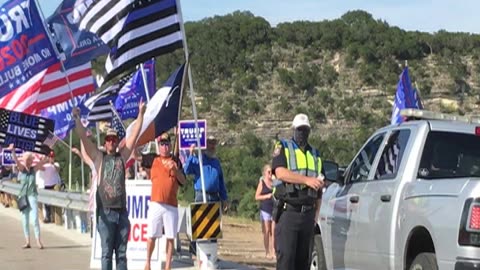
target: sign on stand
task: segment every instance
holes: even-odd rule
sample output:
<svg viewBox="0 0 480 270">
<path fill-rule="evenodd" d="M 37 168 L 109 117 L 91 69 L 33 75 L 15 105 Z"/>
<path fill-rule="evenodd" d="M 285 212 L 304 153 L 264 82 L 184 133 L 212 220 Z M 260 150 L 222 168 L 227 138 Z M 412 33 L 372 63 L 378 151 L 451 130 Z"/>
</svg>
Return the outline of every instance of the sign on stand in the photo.
<svg viewBox="0 0 480 270">
<path fill-rule="evenodd" d="M 189 149 L 192 144 L 197 145 L 197 136 L 196 138 L 197 131 L 195 127 L 195 120 L 180 120 L 179 123 L 180 132 L 179 139 L 180 150 L 185 150 Z M 205 119 L 197 120 L 198 124 L 198 128 L 200 137 L 200 149 L 206 149 L 207 129 L 207 123 Z"/>
</svg>

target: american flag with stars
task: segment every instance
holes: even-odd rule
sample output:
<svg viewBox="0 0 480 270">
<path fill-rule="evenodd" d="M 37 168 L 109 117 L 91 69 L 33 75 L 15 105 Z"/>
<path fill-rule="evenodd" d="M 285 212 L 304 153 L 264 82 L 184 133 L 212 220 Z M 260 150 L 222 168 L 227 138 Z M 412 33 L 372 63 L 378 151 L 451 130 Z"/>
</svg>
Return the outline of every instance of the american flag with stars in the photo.
<svg viewBox="0 0 480 270">
<path fill-rule="evenodd" d="M 114 111 L 113 114 L 111 125 L 111 129 L 112 127 L 117 133 L 118 139 L 121 141 L 124 137 L 125 139 L 126 133 L 125 128 L 116 111 Z M 112 110 L 115 110 L 113 107 L 112 105 Z"/>
<path fill-rule="evenodd" d="M 59 138 L 52 133 L 53 132 L 48 132 L 47 136 L 43 143 L 43 144 L 49 146 L 47 147 L 53 148 L 53 147 L 57 141 L 58 139 Z"/>
<path fill-rule="evenodd" d="M 0 112 L 0 129 L 4 129 L 6 130 L 8 126 L 9 120 L 9 115 L 10 115 L 8 111 L 3 109 L 1 109 Z"/>
</svg>

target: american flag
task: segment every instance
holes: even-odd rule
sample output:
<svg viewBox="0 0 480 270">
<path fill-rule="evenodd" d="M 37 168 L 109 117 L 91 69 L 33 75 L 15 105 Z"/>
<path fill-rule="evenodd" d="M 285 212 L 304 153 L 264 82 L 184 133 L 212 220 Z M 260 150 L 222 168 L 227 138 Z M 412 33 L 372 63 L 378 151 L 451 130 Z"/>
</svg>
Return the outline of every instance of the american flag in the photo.
<svg viewBox="0 0 480 270">
<path fill-rule="evenodd" d="M 159 55 L 166 54 L 183 47 L 183 34 L 181 30 L 182 19 L 175 0 L 98 0 L 96 1 L 83 1 L 84 13 L 74 13 L 74 20 L 80 20 L 79 28 L 95 33 L 110 47 L 111 51 L 105 64 L 106 72 L 106 81 L 147 60 Z"/>
<path fill-rule="evenodd" d="M 58 137 L 53 134 L 52 132 L 48 132 L 47 136 L 43 143 L 45 145 L 46 145 L 52 149 L 56 142 L 57 142 L 58 138 Z"/>
<path fill-rule="evenodd" d="M 125 127 L 124 127 L 122 122 L 118 116 L 118 113 L 114 113 L 111 124 L 111 128 L 113 128 L 116 132 L 117 130 L 117 135 L 119 140 L 122 140 L 126 135 Z M 116 109 L 112 107 L 112 111 Z"/>
<path fill-rule="evenodd" d="M 10 110 L 32 114 L 53 105 L 58 104 L 71 99 L 71 95 L 75 96 L 87 93 L 94 92 L 95 88 L 91 71 L 91 64 L 88 63 L 68 69 L 65 74 L 61 69 L 61 64 L 57 63 L 37 74 L 24 84 L 4 97 L 0 99 L 0 108 L 4 108 Z M 68 74 L 72 94 L 67 83 L 66 74 Z"/>
</svg>

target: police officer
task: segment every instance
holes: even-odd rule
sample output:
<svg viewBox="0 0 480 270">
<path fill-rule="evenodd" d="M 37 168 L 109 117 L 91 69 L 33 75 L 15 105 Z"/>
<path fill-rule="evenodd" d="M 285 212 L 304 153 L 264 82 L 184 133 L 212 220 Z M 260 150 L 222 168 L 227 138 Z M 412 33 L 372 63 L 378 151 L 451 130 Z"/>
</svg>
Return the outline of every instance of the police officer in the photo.
<svg viewBox="0 0 480 270">
<path fill-rule="evenodd" d="M 311 128 L 307 114 L 297 114 L 293 121 L 293 140 L 281 140 L 276 143 L 273 154 L 272 170 L 281 183 L 275 187 L 274 195 L 277 203 L 273 218 L 276 219 L 275 234 L 275 239 L 278 270 L 305 270 L 310 268 L 310 248 L 321 200 L 321 192 L 323 185 L 322 162 L 319 156 L 318 150 L 309 145 L 308 140 Z"/>
</svg>

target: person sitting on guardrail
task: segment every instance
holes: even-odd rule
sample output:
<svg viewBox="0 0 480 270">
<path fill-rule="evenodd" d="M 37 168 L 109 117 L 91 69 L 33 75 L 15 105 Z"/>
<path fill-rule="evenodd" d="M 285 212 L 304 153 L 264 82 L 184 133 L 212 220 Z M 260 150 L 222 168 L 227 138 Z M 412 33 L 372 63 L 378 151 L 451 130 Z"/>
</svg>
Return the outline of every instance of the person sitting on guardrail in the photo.
<svg viewBox="0 0 480 270">
<path fill-rule="evenodd" d="M 145 103 L 141 101 L 139 104 L 139 113 L 132 130 L 122 147 L 119 147 L 119 141 L 117 133 L 114 129 L 108 129 L 104 141 L 104 147 L 105 151 L 100 151 L 92 141 L 87 137 L 87 132 L 80 119 L 80 109 L 76 106 L 72 111 L 72 115 L 75 120 L 75 131 L 79 137 L 85 148 L 85 152 L 93 163 L 95 170 L 98 174 L 96 196 L 96 210 L 97 227 L 101 240 L 102 257 L 101 260 L 102 270 L 111 270 L 113 266 L 112 262 L 113 254 L 115 250 L 116 266 L 117 270 L 127 270 L 127 246 L 130 229 L 130 222 L 128 216 L 126 190 L 125 163 L 130 156 L 140 133 L 146 108 Z"/>
<path fill-rule="evenodd" d="M 180 185 L 184 185 L 186 180 L 181 163 L 179 159 L 171 155 L 171 146 L 170 137 L 167 132 L 160 135 L 158 142 L 160 155 L 147 154 L 137 158 L 142 160 L 141 166 L 150 169 L 151 180 L 152 184 L 151 193 L 151 198 L 148 210 L 148 223 L 147 258 L 145 270 L 150 270 L 150 263 L 155 244 L 156 239 L 162 237 L 163 233 L 163 229 L 167 239 L 166 244 L 166 257 L 165 270 L 171 270 L 171 262 L 173 255 L 174 240 L 177 234 L 178 220 L 178 205 L 177 194 Z"/>
<path fill-rule="evenodd" d="M 48 162 L 48 158 L 44 157 L 33 167 L 33 156 L 31 152 L 25 152 L 22 157 L 22 161 L 18 159 L 13 144 L 10 144 L 8 150 L 12 151 L 12 157 L 19 171 L 18 176 L 21 186 L 19 197 L 27 195 L 28 205 L 22 212 L 22 221 L 24 234 L 26 242 L 22 248 L 30 248 L 30 230 L 29 226 L 30 220 L 33 224 L 35 237 L 37 242 L 37 246 L 41 249 L 43 249 L 43 245 L 40 236 L 40 226 L 39 224 L 37 198 L 38 194 L 36 186 L 36 180 L 35 173 L 40 170 L 43 170 L 43 165 Z"/>
</svg>

